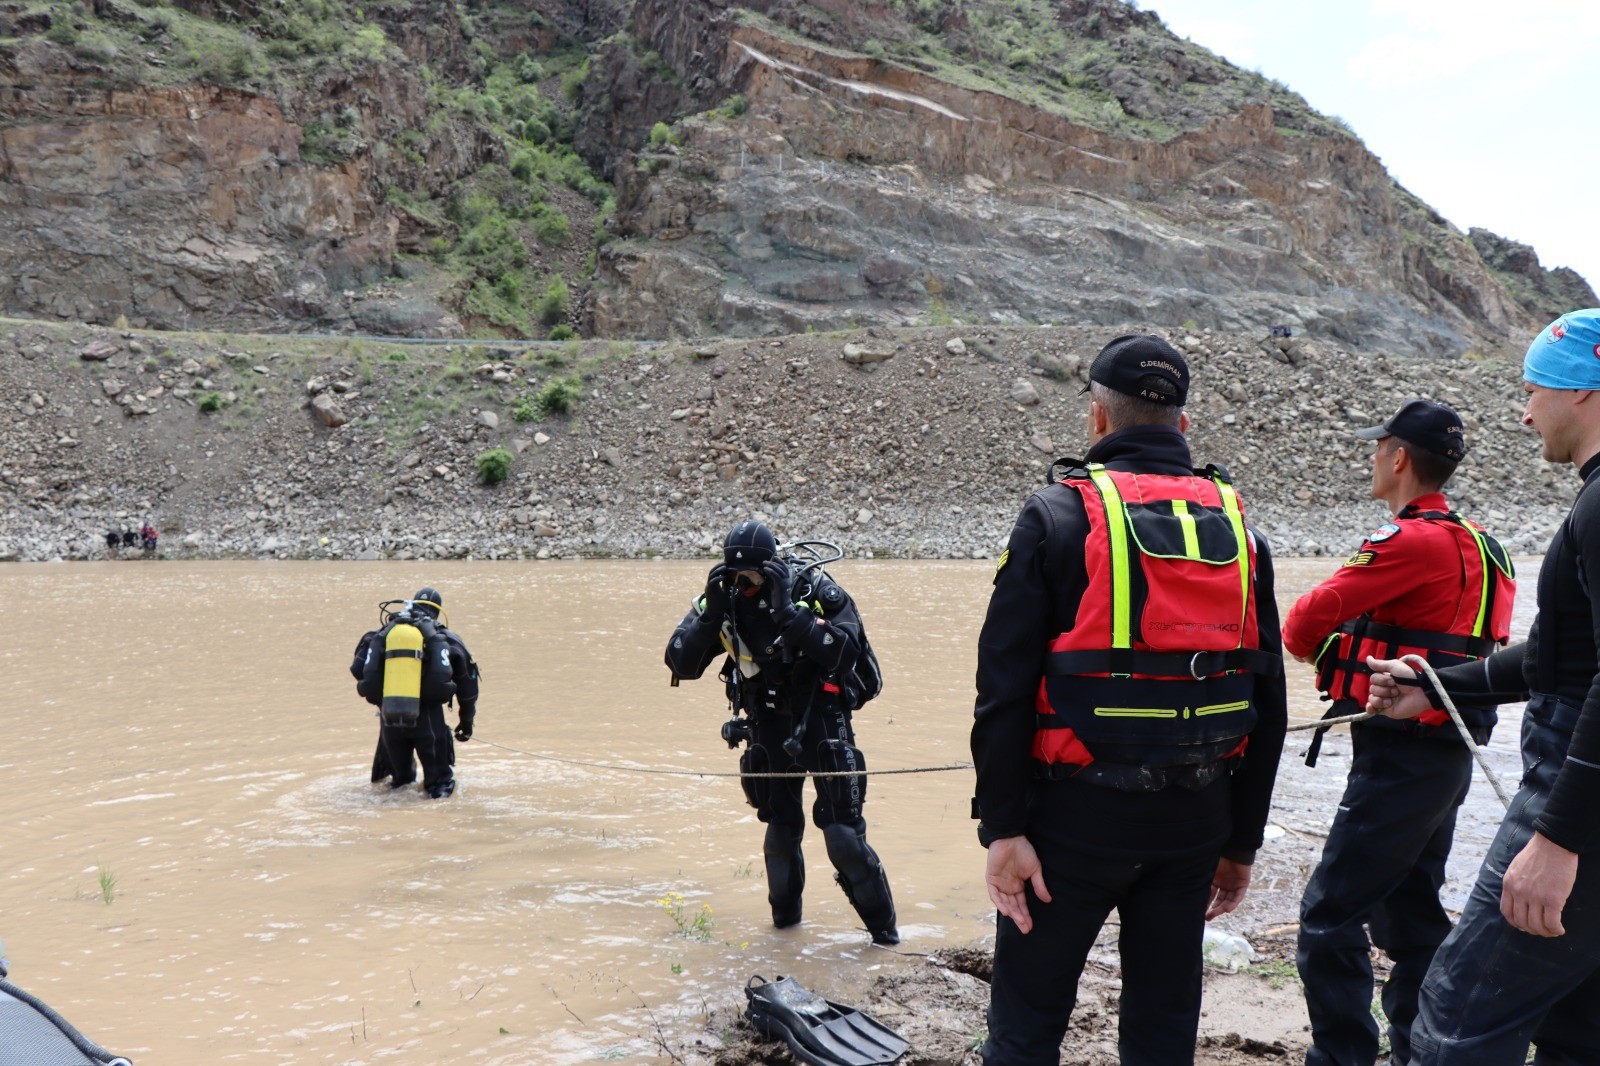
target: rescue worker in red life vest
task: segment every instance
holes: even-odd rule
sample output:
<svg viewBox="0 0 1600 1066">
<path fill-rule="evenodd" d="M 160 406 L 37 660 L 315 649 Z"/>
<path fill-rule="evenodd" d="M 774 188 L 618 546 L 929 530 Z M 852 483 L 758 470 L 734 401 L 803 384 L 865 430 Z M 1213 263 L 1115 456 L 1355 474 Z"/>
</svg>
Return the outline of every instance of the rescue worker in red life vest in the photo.
<svg viewBox="0 0 1600 1066">
<path fill-rule="evenodd" d="M 1394 963 L 1382 994 L 1393 1066 L 1408 1063 L 1421 981 L 1452 924 L 1439 900 L 1458 810 L 1470 784 L 1472 757 L 1444 711 L 1429 711 L 1410 721 L 1379 717 L 1352 725 L 1350 774 L 1321 857 L 1303 896 L 1297 952 L 1314 1038 L 1305 1060 L 1308 1066 L 1372 1066 L 1379 1052 L 1379 1029 L 1372 1013 L 1373 981 L 1368 934 Z M 1440 668 L 1487 656 L 1507 640 L 1515 590 L 1512 565 L 1499 542 L 1452 511 L 1442 490 L 1467 450 L 1461 418 L 1445 404 L 1412 398 L 1384 424 L 1355 434 L 1374 442 L 1371 495 L 1387 504 L 1395 518 L 1374 531 L 1334 574 L 1300 599 L 1285 617 L 1284 648 L 1318 666 L 1318 686 L 1332 702 L 1327 717 L 1361 713 L 1371 682 L 1367 656 L 1387 660 L 1418 653 Z M 1463 718 L 1479 744 L 1486 742 L 1497 718 L 1493 705 L 1462 703 Z M 1316 730 L 1306 761 L 1314 766 L 1325 729 Z"/>
<path fill-rule="evenodd" d="M 741 773 L 813 771 L 841 775 L 813 778 L 816 794 L 811 818 L 823 835 L 835 878 L 876 944 L 893 945 L 899 942 L 893 898 L 882 862 L 866 839 L 864 755 L 855 745 L 851 713 L 878 693 L 882 681 L 852 597 L 817 566 L 806 566 L 782 554 L 769 528 L 749 519 L 738 524 L 724 539 L 723 561 L 711 569 L 703 595 L 697 598 L 670 638 L 664 657 L 674 679 L 696 679 L 725 651 L 721 674 L 735 717 L 721 728 L 729 748 L 749 744 L 740 759 Z M 801 843 L 806 819 L 803 798 L 804 778 L 744 778 L 740 779 L 746 799 L 766 828 L 763 846 L 772 919 L 777 928 L 800 924 L 805 871 Z"/>
<path fill-rule="evenodd" d="M 1124 1066 L 1192 1065 L 1200 1007 L 1204 922 L 1235 909 L 1244 897 L 1266 821 L 1287 719 L 1279 631 L 1268 545 L 1246 525 L 1240 500 L 1221 468 L 1194 470 L 1187 440 L 1189 371 L 1181 354 L 1159 337 L 1133 334 L 1109 342 L 1090 366 L 1089 450 L 1083 463 L 1068 459 L 1066 476 L 1028 499 L 999 561 L 979 647 L 972 749 L 978 778 L 973 809 L 987 856 L 988 894 L 999 911 L 984 1061 L 992 1066 L 1057 1062 L 1085 960 L 1112 908 L 1120 912 L 1121 995 L 1118 1048 Z"/>
</svg>

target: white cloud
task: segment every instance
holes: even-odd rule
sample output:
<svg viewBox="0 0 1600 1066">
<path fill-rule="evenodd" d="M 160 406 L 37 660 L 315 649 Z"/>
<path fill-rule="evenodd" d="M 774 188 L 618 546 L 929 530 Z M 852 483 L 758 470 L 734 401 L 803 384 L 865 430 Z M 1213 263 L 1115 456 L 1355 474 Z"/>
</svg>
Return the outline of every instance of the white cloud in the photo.
<svg viewBox="0 0 1600 1066">
<path fill-rule="evenodd" d="M 1183 36 L 1224 57 L 1237 66 L 1248 69 L 1255 67 L 1259 61 L 1257 49 L 1262 33 L 1259 26 L 1240 21 L 1199 17 L 1168 22 L 1168 28 L 1178 35 Z"/>
<path fill-rule="evenodd" d="M 1600 5 L 1588 0 L 1526 0 L 1514 6 L 1488 0 L 1371 0 L 1371 17 L 1390 31 L 1363 44 L 1348 61 L 1347 72 L 1352 79 L 1378 89 L 1423 84 L 1480 72 L 1488 64 L 1516 65 L 1516 69 L 1491 72 L 1490 77 L 1512 76 L 1539 82 L 1575 64 L 1590 62 L 1588 43 L 1600 36 Z"/>
</svg>

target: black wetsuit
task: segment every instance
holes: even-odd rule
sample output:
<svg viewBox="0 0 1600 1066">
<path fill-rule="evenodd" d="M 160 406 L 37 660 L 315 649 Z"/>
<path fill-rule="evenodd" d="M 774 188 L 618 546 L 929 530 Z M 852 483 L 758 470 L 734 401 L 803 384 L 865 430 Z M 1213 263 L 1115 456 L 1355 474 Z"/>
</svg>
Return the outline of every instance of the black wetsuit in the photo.
<svg viewBox="0 0 1600 1066">
<path fill-rule="evenodd" d="M 1126 791 L 1085 781 L 1089 774 L 1052 780 L 1041 777 L 1031 756 L 1039 691 L 1052 638 L 1072 627 L 1089 584 L 1083 556 L 1090 528 L 1080 498 L 1072 491 L 1066 503 L 1052 509 L 1037 493 L 1024 508 L 1010 537 L 979 640 L 976 707 L 971 741 L 977 776 L 975 813 L 981 815 L 980 842 L 1025 835 L 1039 855 L 1053 903 L 1045 904 L 1027 890 L 1034 929 L 1024 936 L 1010 917 L 999 917 L 985 1062 L 1054 1064 L 1075 1003 L 1075 986 L 1101 927 L 1113 906 L 1121 911 L 1122 991 L 1119 1051 L 1128 1066 L 1178 1066 L 1192 1061 L 1200 1001 L 1202 916 L 1219 855 L 1250 864 L 1262 839 L 1287 720 L 1284 678 L 1258 675 L 1251 700 L 1258 718 L 1242 763 L 1198 790 L 1172 786 L 1154 791 Z M 1108 435 L 1091 448 L 1085 460 L 1132 473 L 1191 476 L 1192 461 L 1185 437 L 1171 426 L 1133 426 Z M 1256 535 L 1255 604 L 1260 650 L 1282 652 L 1271 559 L 1265 540 Z"/>
<path fill-rule="evenodd" d="M 1522 730 L 1523 780 L 1484 863 L 1456 929 L 1441 946 L 1423 984 L 1419 1017 L 1413 1032 L 1413 1063 L 1423 1066 L 1523 1061 L 1530 1041 L 1538 1046 L 1538 1063 L 1554 1066 L 1600 1063 L 1600 819 L 1594 816 L 1600 808 L 1600 455 L 1582 466 L 1583 485 L 1570 513 L 1546 551 L 1537 586 L 1538 611 L 1527 640 L 1484 659 L 1438 672 L 1455 700 L 1510 702 L 1527 698 Z M 1561 918 L 1566 932 L 1560 937 L 1536 937 L 1511 927 L 1499 910 L 1505 869 L 1536 832 L 1579 856 L 1577 877 Z"/>
<path fill-rule="evenodd" d="M 850 717 L 861 695 L 854 668 L 862 652 L 861 620 L 853 601 L 835 582 L 824 576 L 810 589 L 796 588 L 796 597 L 809 605 L 780 629 L 766 600 L 765 587 L 732 597 L 731 632 L 743 643 L 757 672 L 741 675 L 732 656 L 725 661 L 722 674 L 732 704 L 751 718 L 754 734 L 740 764 L 745 772 L 799 770 L 853 772 L 866 766 L 856 746 Z M 867 777 L 849 776 L 815 780 L 817 796 L 811 819 L 822 832 L 841 886 L 874 938 L 891 943 L 898 939 L 891 891 L 878 856 L 867 842 L 863 807 Z M 764 850 L 774 923 L 782 928 L 801 921 L 804 869 L 801 841 L 804 830 L 803 779 L 747 779 L 743 781 L 746 797 L 767 827 Z M 698 603 L 676 628 L 664 658 L 677 679 L 697 679 L 723 651 L 722 624 L 728 613 L 719 603 L 703 614 Z"/>
<path fill-rule="evenodd" d="M 455 788 L 453 735 L 445 716 L 445 702 L 423 698 L 416 724 L 408 727 L 380 726 L 379 752 L 374 758 L 373 781 L 391 776 L 391 787 L 400 788 L 417 780 L 413 754 L 422 765 L 424 788 L 433 799 L 451 795 Z M 454 697 L 462 722 L 475 718 L 479 687 L 477 670 L 464 643 L 458 635 L 441 624 L 435 623 L 447 643 L 452 678 L 456 689 Z M 369 642 L 361 689 L 368 699 L 382 692 L 383 642 L 375 633 Z"/>
</svg>

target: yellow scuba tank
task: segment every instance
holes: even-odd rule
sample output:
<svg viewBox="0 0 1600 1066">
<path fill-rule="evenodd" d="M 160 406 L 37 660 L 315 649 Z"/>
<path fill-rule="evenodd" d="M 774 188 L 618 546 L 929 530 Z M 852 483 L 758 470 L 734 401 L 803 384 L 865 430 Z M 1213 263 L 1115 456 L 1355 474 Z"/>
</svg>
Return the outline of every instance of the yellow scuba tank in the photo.
<svg viewBox="0 0 1600 1066">
<path fill-rule="evenodd" d="M 396 620 L 390 627 L 384 641 L 384 665 L 381 710 L 383 724 L 392 727 L 414 726 L 419 716 L 423 675 L 424 635 L 419 627 L 407 621 Z"/>
</svg>

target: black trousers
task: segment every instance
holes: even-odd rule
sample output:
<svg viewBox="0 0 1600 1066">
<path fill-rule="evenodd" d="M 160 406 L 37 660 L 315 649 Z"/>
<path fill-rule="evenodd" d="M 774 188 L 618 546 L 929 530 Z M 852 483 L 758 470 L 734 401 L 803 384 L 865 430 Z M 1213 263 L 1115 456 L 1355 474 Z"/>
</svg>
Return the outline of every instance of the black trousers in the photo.
<svg viewBox="0 0 1600 1066">
<path fill-rule="evenodd" d="M 1302 902 L 1296 961 L 1304 986 L 1314 1041 L 1305 1058 L 1306 1066 L 1373 1066 L 1379 1051 L 1379 1028 L 1372 1012 L 1373 984 L 1369 939 L 1388 954 L 1394 966 L 1381 994 L 1394 1065 L 1403 1066 L 1411 1060 L 1411 1037 L 1421 984 L 1438 948 L 1452 929 L 1439 897 L 1459 808 L 1470 783 L 1473 759 L 1458 736 L 1419 737 L 1377 725 L 1357 724 L 1352 731 L 1352 760 L 1348 781 L 1319 863 L 1309 880 Z"/>
<path fill-rule="evenodd" d="M 987 1040 L 982 1052 L 986 1066 L 1056 1066 L 1087 956 L 1113 907 L 1120 915 L 1121 992 L 1118 1049 L 1122 1066 L 1192 1066 L 1201 1001 L 1204 913 L 1219 858 L 1216 851 L 1181 859 L 1143 862 L 1104 858 L 1052 847 L 1039 854 L 1052 903 L 1043 903 L 1027 888 L 1033 930 L 1024 936 L 1010 918 L 998 916 Z"/>
<path fill-rule="evenodd" d="M 409 728 L 381 727 L 381 742 L 393 776 L 392 787 L 399 787 L 411 783 L 416 779 L 412 758 L 414 752 L 422 767 L 424 788 L 431 793 L 453 784 L 453 737 L 442 704 L 422 707 L 417 723 Z"/>
<path fill-rule="evenodd" d="M 1542 938 L 1513 928 L 1499 911 L 1506 867 L 1530 841 L 1565 760 L 1581 708 L 1571 703 L 1535 692 L 1525 708 L 1521 736 L 1524 777 L 1487 855 L 1457 926 L 1438 951 L 1420 994 L 1420 1010 L 1414 1031 L 1413 1066 L 1519 1066 L 1526 1061 L 1530 1041 L 1538 1048 L 1532 1060 L 1536 1066 L 1593 1066 L 1600 1061 L 1600 853 L 1592 850 L 1581 853 L 1575 883 L 1562 914 L 1563 936 Z"/>
<path fill-rule="evenodd" d="M 819 696 L 808 715 L 765 714 L 754 720 L 754 743 L 766 749 L 773 769 L 779 771 L 801 768 L 810 771 L 825 771 L 837 769 L 821 757 L 824 741 L 837 740 L 853 747 L 855 742 L 849 714 L 839 706 L 836 699 Z M 804 778 L 772 779 L 764 803 L 756 804 L 759 821 L 792 827 L 797 841 L 805 826 Z M 816 796 L 811 815 L 815 827 L 824 830 L 835 824 L 846 824 L 864 835 L 867 828 L 859 802 L 851 804 L 832 778 L 828 786 L 816 781 Z M 794 736 L 799 726 L 799 759 L 792 759 L 782 746 Z"/>
</svg>

